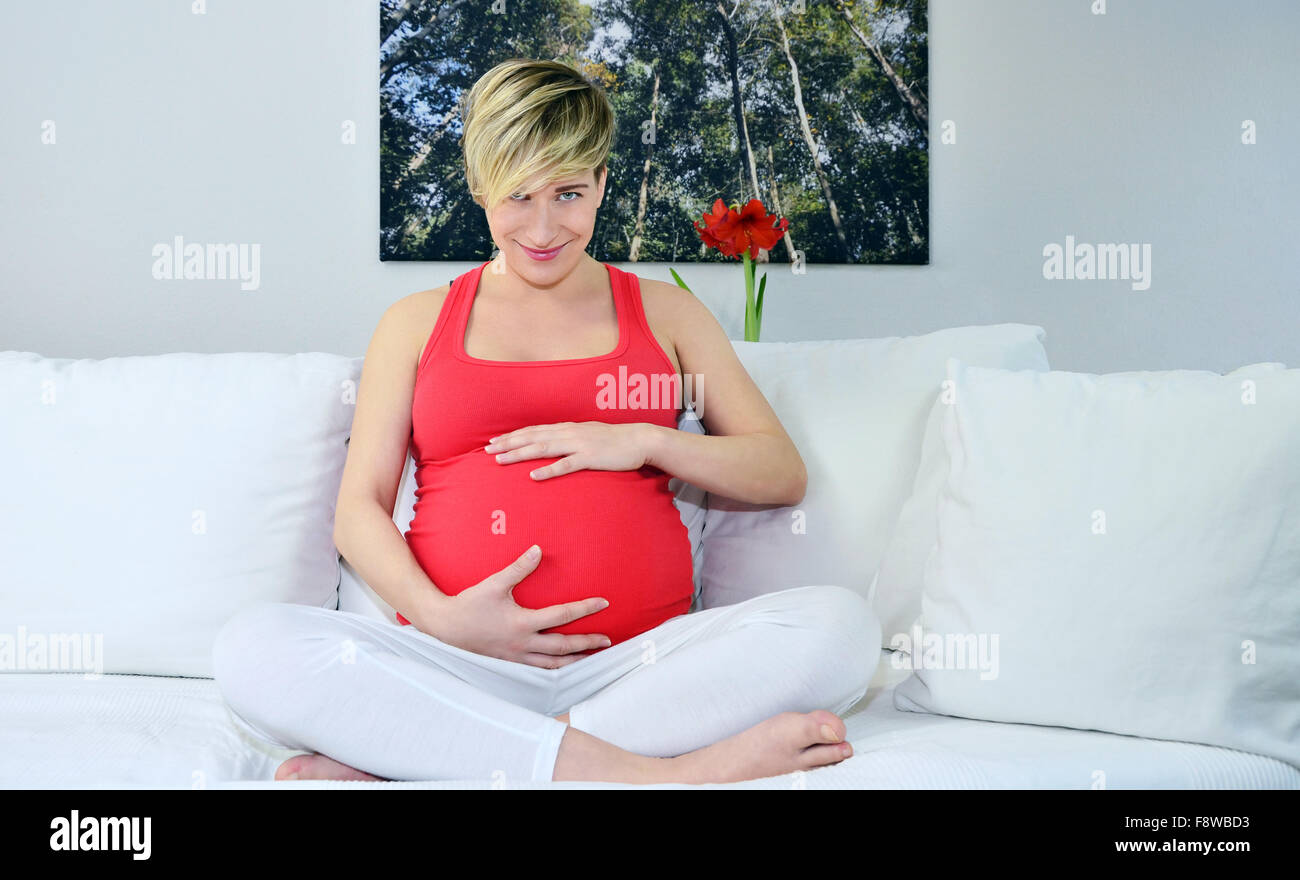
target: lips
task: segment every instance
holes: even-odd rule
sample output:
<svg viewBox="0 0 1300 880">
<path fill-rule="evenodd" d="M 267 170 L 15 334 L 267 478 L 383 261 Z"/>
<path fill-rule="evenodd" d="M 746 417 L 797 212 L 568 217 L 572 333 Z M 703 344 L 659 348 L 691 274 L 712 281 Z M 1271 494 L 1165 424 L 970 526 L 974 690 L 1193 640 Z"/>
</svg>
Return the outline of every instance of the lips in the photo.
<svg viewBox="0 0 1300 880">
<path fill-rule="evenodd" d="M 558 246 L 549 250 L 537 250 L 520 244 L 519 246 L 531 256 L 538 259 L 548 259 L 553 257 L 559 253 L 565 245 Z"/>
</svg>

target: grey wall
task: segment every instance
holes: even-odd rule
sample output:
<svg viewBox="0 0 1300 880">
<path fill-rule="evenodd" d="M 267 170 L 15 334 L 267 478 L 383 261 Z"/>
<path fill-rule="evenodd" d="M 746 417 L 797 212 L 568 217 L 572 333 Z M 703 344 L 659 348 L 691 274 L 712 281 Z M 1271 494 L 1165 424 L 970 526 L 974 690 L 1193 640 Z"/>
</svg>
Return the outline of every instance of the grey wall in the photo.
<svg viewBox="0 0 1300 880">
<path fill-rule="evenodd" d="M 1109 0 L 1106 15 L 1091 14 L 1092 0 L 931 0 L 932 265 L 924 267 L 811 266 L 798 277 L 777 266 L 770 278 L 764 340 L 910 335 L 953 326 L 1014 321 L 1043 325 L 1054 368 L 1087 371 L 1186 368 L 1225 370 L 1265 359 L 1300 367 L 1300 298 L 1296 273 L 1300 83 L 1300 4 L 1284 0 L 1224 4 L 1210 0 Z M 438 285 L 472 265 L 378 262 L 377 10 L 370 0 L 224 0 L 199 17 L 181 0 L 59 1 L 0 5 L 0 154 L 0 346 L 65 358 L 183 351 L 325 351 L 361 355 L 382 309 L 406 293 Z M 1152 245 L 1151 286 L 1137 291 L 1125 280 L 1044 280 L 1042 248 L 1070 234 L 1081 242 L 1138 242 Z M 260 288 L 246 292 L 233 280 L 156 281 L 151 247 L 179 235 L 188 241 L 260 244 Z M 734 336 L 740 337 L 741 292 L 737 267 L 678 265 Z M 646 277 L 671 280 L 665 263 L 627 267 Z M 1257 144 L 1241 144 L 1241 123 L 1248 118 L 1257 125 Z M 356 144 L 340 143 L 344 120 L 356 121 Z M 955 122 L 956 144 L 940 143 L 942 121 Z M 55 145 L 40 142 L 45 119 L 57 124 Z"/>
</svg>

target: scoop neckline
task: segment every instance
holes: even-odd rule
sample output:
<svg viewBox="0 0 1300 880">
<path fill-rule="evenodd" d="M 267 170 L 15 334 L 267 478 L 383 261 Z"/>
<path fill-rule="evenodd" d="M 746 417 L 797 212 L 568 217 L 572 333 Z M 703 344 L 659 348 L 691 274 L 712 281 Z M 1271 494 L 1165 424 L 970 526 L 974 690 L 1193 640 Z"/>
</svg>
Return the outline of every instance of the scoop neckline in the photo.
<svg viewBox="0 0 1300 880">
<path fill-rule="evenodd" d="M 511 361 L 484 359 L 469 355 L 465 347 L 465 337 L 468 331 L 469 320 L 483 270 L 491 261 L 480 264 L 466 283 L 472 285 L 467 295 L 465 304 L 461 311 L 464 318 L 458 324 L 454 348 L 457 358 L 466 362 L 494 366 L 548 366 L 592 363 L 611 359 L 622 355 L 628 347 L 630 334 L 627 325 L 624 304 L 619 287 L 623 280 L 618 277 L 615 268 L 607 262 L 601 262 L 607 271 L 617 318 L 619 338 L 613 351 L 606 354 L 580 358 L 541 360 Z"/>
</svg>

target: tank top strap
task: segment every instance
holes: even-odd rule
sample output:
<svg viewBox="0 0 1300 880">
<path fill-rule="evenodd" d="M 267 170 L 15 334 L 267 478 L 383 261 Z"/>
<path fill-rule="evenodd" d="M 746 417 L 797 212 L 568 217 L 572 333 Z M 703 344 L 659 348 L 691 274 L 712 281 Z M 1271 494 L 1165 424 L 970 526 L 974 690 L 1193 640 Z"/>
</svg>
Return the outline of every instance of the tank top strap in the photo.
<svg viewBox="0 0 1300 880">
<path fill-rule="evenodd" d="M 604 264 L 610 267 L 611 285 L 620 321 L 620 333 L 627 333 L 631 343 L 641 343 L 643 318 L 640 300 L 636 286 L 636 281 L 632 274 L 610 264 Z"/>
<path fill-rule="evenodd" d="M 442 333 L 446 340 L 442 343 L 450 355 L 459 348 L 459 341 L 465 339 L 473 297 L 472 293 L 479 288 L 481 274 L 492 261 L 488 260 L 457 277 L 454 283 L 453 309 L 449 316 L 448 328 Z"/>
<path fill-rule="evenodd" d="M 417 378 L 430 360 L 454 357 L 453 346 L 457 343 L 456 331 L 464 337 L 468 316 L 467 304 L 469 299 L 467 292 L 477 285 L 479 276 L 490 260 L 453 278 L 443 303 L 417 368 Z"/>
<path fill-rule="evenodd" d="M 651 329 L 645 312 L 639 279 L 633 272 L 629 272 L 613 267 L 616 280 L 615 291 L 620 297 L 620 314 L 627 317 L 627 329 L 632 339 L 625 357 L 631 357 L 634 349 L 637 357 L 649 357 L 662 364 L 669 370 L 676 372 Z"/>
</svg>

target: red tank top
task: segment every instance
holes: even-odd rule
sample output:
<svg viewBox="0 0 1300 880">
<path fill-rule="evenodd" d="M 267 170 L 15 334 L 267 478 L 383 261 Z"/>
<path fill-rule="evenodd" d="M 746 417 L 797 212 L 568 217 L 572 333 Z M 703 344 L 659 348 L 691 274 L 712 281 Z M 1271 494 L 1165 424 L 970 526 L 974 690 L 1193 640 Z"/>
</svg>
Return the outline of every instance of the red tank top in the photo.
<svg viewBox="0 0 1300 880">
<path fill-rule="evenodd" d="M 671 475 L 649 465 L 634 471 L 582 470 L 538 481 L 528 473 L 561 457 L 536 458 L 502 464 L 483 448 L 492 437 L 528 426 L 561 422 L 651 423 L 675 430 L 680 409 L 680 377 L 647 325 L 637 276 L 605 263 L 618 316 L 619 340 L 613 352 L 595 357 L 525 362 L 484 360 L 469 356 L 464 347 L 468 319 L 486 262 L 454 279 L 417 369 L 412 406 L 412 440 L 417 490 L 413 518 L 404 536 L 420 566 L 440 590 L 451 597 L 507 566 L 535 542 L 543 552 L 537 568 L 512 591 L 517 604 L 533 609 L 600 595 L 611 603 L 606 609 L 543 632 L 606 634 L 615 645 L 689 610 L 694 589 L 689 538 L 668 486 Z"/>
</svg>

